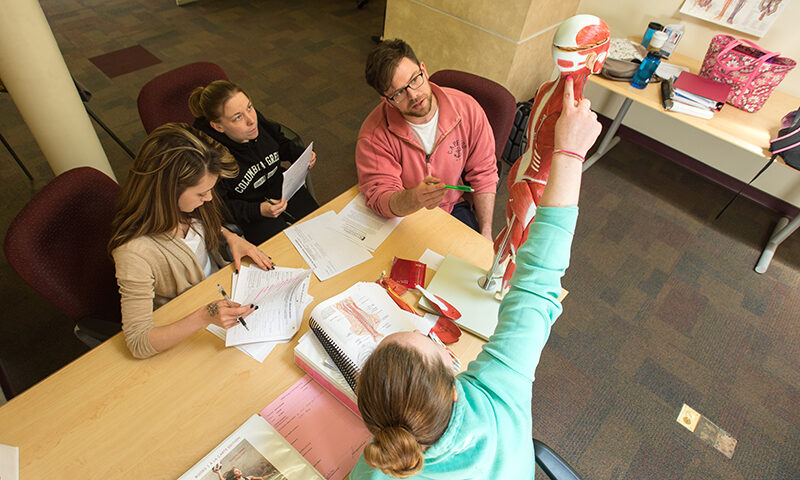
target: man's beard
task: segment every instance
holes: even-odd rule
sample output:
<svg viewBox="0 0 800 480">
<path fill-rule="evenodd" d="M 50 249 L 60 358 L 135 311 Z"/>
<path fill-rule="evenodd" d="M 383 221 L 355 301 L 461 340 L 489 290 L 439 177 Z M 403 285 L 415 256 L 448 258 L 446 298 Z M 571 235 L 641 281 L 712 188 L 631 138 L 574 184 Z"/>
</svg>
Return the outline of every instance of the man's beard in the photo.
<svg viewBox="0 0 800 480">
<path fill-rule="evenodd" d="M 412 104 L 412 106 L 418 103 L 424 99 L 427 99 L 426 107 L 420 110 L 416 110 L 410 107 L 404 113 L 405 115 L 415 117 L 423 117 L 427 116 L 430 112 L 432 107 L 432 97 L 433 93 L 432 92 L 427 95 L 421 98 Z"/>
</svg>

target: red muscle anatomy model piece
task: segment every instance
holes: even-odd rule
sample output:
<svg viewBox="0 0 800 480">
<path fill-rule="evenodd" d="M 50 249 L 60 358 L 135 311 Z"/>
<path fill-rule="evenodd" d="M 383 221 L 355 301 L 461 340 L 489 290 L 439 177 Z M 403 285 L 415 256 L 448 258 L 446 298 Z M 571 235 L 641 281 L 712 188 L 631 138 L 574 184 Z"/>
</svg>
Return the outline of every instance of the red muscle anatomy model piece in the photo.
<svg viewBox="0 0 800 480">
<path fill-rule="evenodd" d="M 560 72 L 559 78 L 541 85 L 536 94 L 527 129 L 528 149 L 511 167 L 507 181 L 510 193 L 506 211 L 506 226 L 496 239 L 494 246 L 496 254 L 501 254 L 500 262 L 511 256 L 503 278 L 502 291 L 505 292 L 515 268 L 516 249 L 524 243 L 549 176 L 554 146 L 554 134 L 555 124 L 560 115 L 563 103 L 563 89 L 568 76 L 572 76 L 576 101 L 583 99 L 583 89 L 588 75 L 599 73 L 606 58 L 610 42 L 610 31 L 604 20 L 592 15 L 576 15 L 565 20 L 559 27 L 554 36 L 552 50 L 555 63 Z M 505 245 L 503 241 L 510 230 L 510 235 Z"/>
</svg>

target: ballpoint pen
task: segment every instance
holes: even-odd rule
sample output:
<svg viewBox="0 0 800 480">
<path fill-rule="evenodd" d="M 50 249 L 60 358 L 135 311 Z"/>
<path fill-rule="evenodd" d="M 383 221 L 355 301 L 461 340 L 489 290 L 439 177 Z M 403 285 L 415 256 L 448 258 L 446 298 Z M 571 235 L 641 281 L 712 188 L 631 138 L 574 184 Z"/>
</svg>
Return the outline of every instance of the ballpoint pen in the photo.
<svg viewBox="0 0 800 480">
<path fill-rule="evenodd" d="M 218 282 L 217 286 L 218 290 L 225 300 L 229 302 L 229 303 L 233 303 L 232 301 L 223 288 Z M 238 316 L 237 320 L 245 329 L 249 331 L 249 328 L 246 323 L 242 316 Z"/>
</svg>

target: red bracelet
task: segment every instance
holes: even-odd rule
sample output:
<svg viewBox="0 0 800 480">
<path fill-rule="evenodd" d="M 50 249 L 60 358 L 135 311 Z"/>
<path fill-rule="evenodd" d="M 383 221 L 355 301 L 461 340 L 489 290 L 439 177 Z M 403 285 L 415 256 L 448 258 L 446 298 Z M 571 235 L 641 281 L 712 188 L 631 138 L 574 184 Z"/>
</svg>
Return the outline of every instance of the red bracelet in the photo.
<svg viewBox="0 0 800 480">
<path fill-rule="evenodd" d="M 574 152 L 561 149 L 556 149 L 558 150 L 554 150 L 553 155 L 560 153 L 570 156 L 579 160 L 583 163 L 585 162 L 585 157 L 579 154 Z"/>
</svg>

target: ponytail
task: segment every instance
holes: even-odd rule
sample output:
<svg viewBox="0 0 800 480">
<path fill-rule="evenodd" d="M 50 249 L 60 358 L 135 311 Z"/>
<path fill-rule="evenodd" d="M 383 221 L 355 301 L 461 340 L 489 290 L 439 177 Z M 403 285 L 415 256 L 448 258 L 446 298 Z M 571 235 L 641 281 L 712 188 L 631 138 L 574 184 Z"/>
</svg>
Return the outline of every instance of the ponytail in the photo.
<svg viewBox="0 0 800 480">
<path fill-rule="evenodd" d="M 200 86 L 196 87 L 189 96 L 188 105 L 191 112 L 194 117 L 204 119 L 210 122 L 218 120 L 223 115 L 224 106 L 230 98 L 240 92 L 249 97 L 240 87 L 228 81 L 222 80 L 217 80 L 204 87 Z"/>
<path fill-rule="evenodd" d="M 454 376 L 439 358 L 429 359 L 416 350 L 396 343 L 387 343 L 378 348 L 366 361 L 358 378 L 356 391 L 359 410 L 368 429 L 373 435 L 373 441 L 364 448 L 364 458 L 368 465 L 396 478 L 406 478 L 419 472 L 424 466 L 424 451 L 438 440 L 448 427 L 453 405 Z"/>
</svg>

